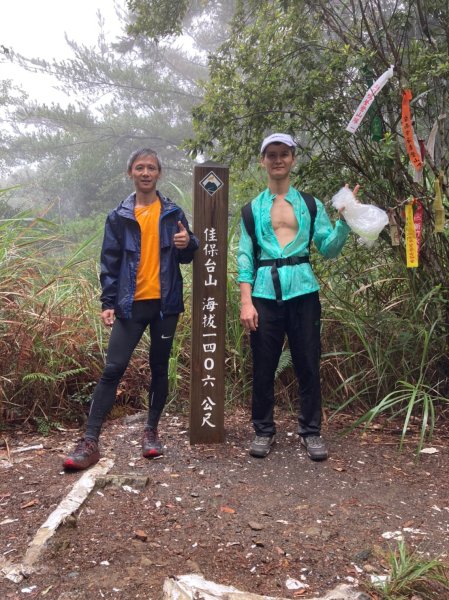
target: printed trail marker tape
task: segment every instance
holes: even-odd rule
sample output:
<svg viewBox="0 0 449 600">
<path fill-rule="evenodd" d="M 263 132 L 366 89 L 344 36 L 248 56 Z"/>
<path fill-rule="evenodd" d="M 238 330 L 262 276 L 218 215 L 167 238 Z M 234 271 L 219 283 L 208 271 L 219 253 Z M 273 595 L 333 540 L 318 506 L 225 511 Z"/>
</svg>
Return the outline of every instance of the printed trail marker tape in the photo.
<svg viewBox="0 0 449 600">
<path fill-rule="evenodd" d="M 368 90 L 365 95 L 345 130 L 351 133 L 355 133 L 366 115 L 377 94 L 379 93 L 387 82 L 393 75 L 394 66 L 391 66 L 388 70 L 383 73 L 372 85 Z"/>
</svg>

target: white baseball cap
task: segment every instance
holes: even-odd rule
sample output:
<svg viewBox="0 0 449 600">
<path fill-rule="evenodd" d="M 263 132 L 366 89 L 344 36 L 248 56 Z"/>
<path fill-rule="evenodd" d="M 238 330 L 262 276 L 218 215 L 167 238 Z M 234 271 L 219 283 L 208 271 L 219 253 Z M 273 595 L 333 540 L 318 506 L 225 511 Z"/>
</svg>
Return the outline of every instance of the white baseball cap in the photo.
<svg viewBox="0 0 449 600">
<path fill-rule="evenodd" d="M 275 133 L 266 137 L 263 141 L 261 147 L 261 155 L 268 145 L 272 143 L 279 142 L 284 144 L 290 147 L 295 148 L 297 144 L 292 137 L 288 134 L 279 133 Z"/>
</svg>

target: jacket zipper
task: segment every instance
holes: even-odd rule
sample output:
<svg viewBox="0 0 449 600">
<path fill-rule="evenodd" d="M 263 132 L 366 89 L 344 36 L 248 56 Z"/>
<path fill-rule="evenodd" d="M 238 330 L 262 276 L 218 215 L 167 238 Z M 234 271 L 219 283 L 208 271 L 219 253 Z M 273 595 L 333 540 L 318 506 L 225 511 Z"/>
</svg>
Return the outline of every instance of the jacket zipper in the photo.
<svg viewBox="0 0 449 600">
<path fill-rule="evenodd" d="M 175 207 L 174 207 L 170 209 L 161 213 L 159 221 L 159 235 L 161 241 L 161 224 L 163 219 L 170 214 L 179 210 Z M 161 293 L 161 304 L 160 317 L 162 321 L 164 319 L 163 308 L 162 282 L 161 277 L 161 268 L 159 270 L 159 277 Z M 159 263 L 161 267 L 161 256 L 160 240 L 159 242 Z M 163 203 L 162 206 L 163 208 Z"/>
</svg>

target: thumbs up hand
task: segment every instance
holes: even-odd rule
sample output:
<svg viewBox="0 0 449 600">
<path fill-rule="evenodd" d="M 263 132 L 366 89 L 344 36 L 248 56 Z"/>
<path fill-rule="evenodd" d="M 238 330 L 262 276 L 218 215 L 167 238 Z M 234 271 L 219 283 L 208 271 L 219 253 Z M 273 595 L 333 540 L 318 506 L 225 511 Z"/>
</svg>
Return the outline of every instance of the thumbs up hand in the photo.
<svg viewBox="0 0 449 600">
<path fill-rule="evenodd" d="M 174 235 L 173 240 L 175 247 L 179 249 L 185 249 L 190 241 L 190 237 L 188 231 L 184 226 L 181 221 L 178 221 L 178 232 Z"/>
</svg>

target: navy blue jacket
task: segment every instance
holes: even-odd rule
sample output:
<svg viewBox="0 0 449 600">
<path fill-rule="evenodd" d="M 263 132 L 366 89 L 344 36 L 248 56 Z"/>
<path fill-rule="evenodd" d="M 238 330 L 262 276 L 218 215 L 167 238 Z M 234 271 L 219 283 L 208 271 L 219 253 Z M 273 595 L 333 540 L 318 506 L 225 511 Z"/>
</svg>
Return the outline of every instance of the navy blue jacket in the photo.
<svg viewBox="0 0 449 600">
<path fill-rule="evenodd" d="M 141 249 L 141 230 L 134 214 L 136 195 L 133 193 L 108 214 L 105 225 L 104 236 L 101 254 L 101 266 L 100 279 L 102 290 L 101 300 L 102 310 L 113 309 L 118 318 L 130 318 L 136 285 L 136 278 Z M 177 314 L 184 311 L 183 294 L 183 283 L 179 264 L 191 262 L 199 245 L 198 241 L 191 231 L 184 213 L 177 205 L 157 192 L 161 205 L 161 210 L 159 230 L 160 234 L 160 265 L 161 311 L 163 315 Z M 181 221 L 190 234 L 190 241 L 186 249 L 180 250 L 173 245 L 173 235 L 178 232 L 178 221 Z"/>
</svg>

